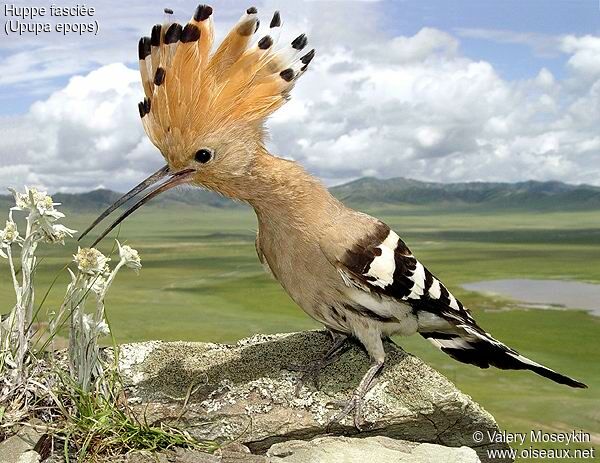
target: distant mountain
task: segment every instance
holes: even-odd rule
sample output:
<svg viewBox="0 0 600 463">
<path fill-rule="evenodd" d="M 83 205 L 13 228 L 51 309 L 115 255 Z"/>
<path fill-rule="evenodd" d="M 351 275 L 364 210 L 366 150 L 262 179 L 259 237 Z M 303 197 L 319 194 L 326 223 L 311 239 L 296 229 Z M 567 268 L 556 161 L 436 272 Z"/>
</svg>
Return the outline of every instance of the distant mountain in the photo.
<svg viewBox="0 0 600 463">
<path fill-rule="evenodd" d="M 196 207 L 228 208 L 239 207 L 239 203 L 230 200 L 212 192 L 195 188 L 184 188 L 169 191 L 148 203 L 158 207 L 173 206 L 179 206 L 188 205 Z M 70 193 L 56 193 L 52 195 L 54 201 L 62 204 L 61 208 L 73 212 L 96 212 L 105 209 L 115 202 L 123 194 L 111 190 L 103 189 L 98 189 L 89 192 L 72 194 Z M 12 196 L 0 196 L 0 211 L 14 205 Z"/>
<path fill-rule="evenodd" d="M 469 182 L 461 183 L 442 183 L 424 182 L 403 178 L 384 179 L 362 178 L 345 184 L 331 188 L 331 192 L 345 203 L 366 205 L 381 204 L 400 204 L 478 207 L 505 208 L 511 209 L 542 210 L 600 209 L 600 187 L 585 185 L 575 185 L 554 181 L 541 182 L 531 181 L 512 183 Z"/>
<path fill-rule="evenodd" d="M 219 208 L 236 207 L 236 203 L 230 200 L 212 192 L 197 188 L 181 188 L 169 191 L 151 201 L 150 203 L 158 206 L 191 205 L 197 207 L 212 207 Z M 66 208 L 77 211 L 93 211 L 106 208 L 116 201 L 123 194 L 109 190 L 103 189 L 100 189 L 78 194 L 58 193 L 51 195 L 55 201 L 63 204 Z"/>
<path fill-rule="evenodd" d="M 577 210 L 600 209 L 600 187 L 585 185 L 573 185 L 555 181 L 542 182 L 530 181 L 515 183 L 468 182 L 464 183 L 442 183 L 424 182 L 403 178 L 384 179 L 362 178 L 351 182 L 331 188 L 331 192 L 346 204 L 364 206 L 409 204 L 414 205 L 430 205 L 455 208 L 480 208 L 534 210 Z M 155 206 L 185 206 L 219 208 L 240 208 L 240 204 L 208 191 L 192 188 L 184 188 L 170 191 L 152 201 Z M 95 212 L 107 207 L 120 197 L 120 193 L 104 189 L 100 189 L 85 193 L 75 194 L 57 193 L 52 196 L 56 202 L 61 202 L 66 210 L 78 212 Z M 0 195 L 0 209 L 4 210 L 12 204 L 12 197 Z"/>
</svg>

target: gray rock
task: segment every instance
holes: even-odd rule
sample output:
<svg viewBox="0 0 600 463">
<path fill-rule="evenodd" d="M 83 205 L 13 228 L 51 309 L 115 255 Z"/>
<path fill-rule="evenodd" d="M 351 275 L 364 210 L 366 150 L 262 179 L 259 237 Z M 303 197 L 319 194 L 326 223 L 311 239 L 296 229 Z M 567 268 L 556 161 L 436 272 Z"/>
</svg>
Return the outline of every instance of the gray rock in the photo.
<svg viewBox="0 0 600 463">
<path fill-rule="evenodd" d="M 233 443 L 222 447 L 213 454 L 213 455 L 196 450 L 177 448 L 155 452 L 132 452 L 120 458 L 111 457 L 110 459 L 102 460 L 98 463 L 268 463 L 267 457 L 257 455 L 252 455 L 249 449 L 241 444 L 237 443 Z"/>
<path fill-rule="evenodd" d="M 0 443 L 0 463 L 38 463 L 40 460 L 40 455 L 34 449 L 42 437 L 43 434 L 31 427 L 25 426 L 15 435 Z"/>
<path fill-rule="evenodd" d="M 251 454 L 250 449 L 239 442 L 234 442 L 218 450 L 216 454 L 221 457 L 223 463 L 268 463 L 268 459 L 264 456 Z"/>
<path fill-rule="evenodd" d="M 40 463 L 41 459 L 41 458 L 40 454 L 33 450 L 29 450 L 20 455 L 17 461 L 17 463 Z"/>
<path fill-rule="evenodd" d="M 215 456 L 205 453 L 193 450 L 178 448 L 175 449 L 161 452 L 132 452 L 119 460 L 111 459 L 111 463 L 221 463 L 221 459 Z"/>
<path fill-rule="evenodd" d="M 330 345 L 329 336 L 324 332 L 311 331 L 299 333 L 272 335 L 257 335 L 232 345 L 174 342 L 149 342 L 122 346 L 119 361 L 133 402 L 147 421 L 175 422 L 189 431 L 194 437 L 225 442 L 236 440 L 249 447 L 253 454 L 264 454 L 273 444 L 291 440 L 307 440 L 327 434 L 326 424 L 338 410 L 332 403 L 347 400 L 368 367 L 368 358 L 360 348 L 354 347 L 339 360 L 325 369 L 321 378 L 321 389 L 316 391 L 310 386 L 303 387 L 299 398 L 293 394 L 300 374 L 288 370 L 290 365 L 308 363 L 319 359 Z M 385 368 L 377 384 L 365 397 L 365 417 L 371 424 L 359 437 L 384 436 L 401 440 L 438 444 L 453 447 L 467 446 L 475 449 L 483 462 L 487 461 L 486 450 L 493 448 L 508 448 L 503 444 L 473 441 L 472 433 L 494 431 L 499 429 L 492 416 L 444 377 L 417 358 L 389 343 Z M 353 437 L 358 433 L 350 418 L 331 428 L 329 433 Z"/>
<path fill-rule="evenodd" d="M 342 462 L 347 463 L 384 462 L 407 463 L 479 463 L 480 461 L 475 451 L 468 447 L 447 447 L 435 444 L 423 443 L 416 443 L 392 439 L 380 436 L 366 438 L 332 437 L 317 438 L 311 441 L 301 441 L 295 440 L 276 444 L 268 450 L 269 463 L 337 463 Z"/>
</svg>

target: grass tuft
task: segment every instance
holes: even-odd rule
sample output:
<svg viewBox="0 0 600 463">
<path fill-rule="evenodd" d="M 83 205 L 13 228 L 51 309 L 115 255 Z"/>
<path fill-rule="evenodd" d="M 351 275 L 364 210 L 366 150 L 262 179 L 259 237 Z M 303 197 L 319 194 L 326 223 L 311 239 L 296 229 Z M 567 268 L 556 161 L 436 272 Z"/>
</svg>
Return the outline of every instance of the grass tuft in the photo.
<svg viewBox="0 0 600 463">
<path fill-rule="evenodd" d="M 63 393 L 55 398 L 61 402 L 63 410 L 70 410 L 65 416 L 65 423 L 57 433 L 53 436 L 58 442 L 62 441 L 64 455 L 67 462 L 74 461 L 88 461 L 98 456 L 108 457 L 125 454 L 134 451 L 158 452 L 178 447 L 197 450 L 210 453 L 214 452 L 219 446 L 213 441 L 199 441 L 190 436 L 187 432 L 162 422 L 148 423 L 137 418 L 129 408 L 123 395 L 119 379 L 116 375 L 113 386 L 108 392 L 92 391 L 85 391 L 67 375 L 63 375 Z M 69 455 L 77 455 L 76 460 L 69 459 Z"/>
</svg>

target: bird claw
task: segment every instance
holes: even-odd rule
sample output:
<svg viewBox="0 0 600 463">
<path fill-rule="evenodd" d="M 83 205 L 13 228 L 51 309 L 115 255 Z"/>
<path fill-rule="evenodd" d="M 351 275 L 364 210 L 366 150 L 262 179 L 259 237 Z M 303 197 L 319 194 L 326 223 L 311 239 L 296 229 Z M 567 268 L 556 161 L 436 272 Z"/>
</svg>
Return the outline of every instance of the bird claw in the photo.
<svg viewBox="0 0 600 463">
<path fill-rule="evenodd" d="M 361 380 L 358 386 L 354 391 L 351 398 L 346 403 L 342 411 L 333 416 L 326 427 L 326 430 L 330 430 L 333 424 L 339 423 L 352 412 L 354 412 L 354 426 L 360 431 L 362 431 L 366 422 L 364 419 L 362 409 L 365 395 L 369 392 L 375 383 L 376 378 L 383 368 L 383 362 L 374 362 L 369 368 Z"/>
<path fill-rule="evenodd" d="M 340 424 L 347 416 L 353 413 L 353 422 L 357 430 L 362 431 L 367 423 L 364 418 L 362 410 L 364 396 L 361 396 L 360 391 L 356 390 L 349 400 L 333 403 L 343 409 L 333 416 L 329 421 L 325 429 L 329 432 L 334 424 Z"/>
<path fill-rule="evenodd" d="M 302 388 L 306 383 L 311 382 L 314 386 L 316 390 L 320 390 L 320 382 L 319 378 L 323 368 L 327 366 L 327 363 L 322 361 L 317 361 L 311 363 L 307 365 L 290 365 L 289 370 L 302 373 L 299 379 L 295 389 L 295 396 L 299 397 Z"/>
<path fill-rule="evenodd" d="M 347 336 L 336 334 L 332 334 L 333 340 L 333 345 L 321 359 L 306 365 L 290 365 L 287 369 L 289 370 L 303 373 L 299 379 L 295 391 L 295 396 L 299 397 L 301 389 L 308 381 L 312 382 L 316 390 L 320 390 L 320 376 L 323 369 L 336 361 L 338 357 L 350 347 L 346 344 Z"/>
</svg>

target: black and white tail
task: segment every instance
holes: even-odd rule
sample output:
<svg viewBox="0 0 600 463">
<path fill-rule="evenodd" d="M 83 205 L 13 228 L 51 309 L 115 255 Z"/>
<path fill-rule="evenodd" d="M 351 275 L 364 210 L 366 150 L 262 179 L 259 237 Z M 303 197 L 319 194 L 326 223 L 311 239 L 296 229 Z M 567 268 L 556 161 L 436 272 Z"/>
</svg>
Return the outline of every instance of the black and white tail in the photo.
<svg viewBox="0 0 600 463">
<path fill-rule="evenodd" d="M 530 370 L 555 382 L 578 388 L 587 388 L 585 384 L 558 373 L 525 357 L 498 341 L 479 327 L 469 311 L 446 287 L 440 280 L 418 261 L 406 245 L 395 232 L 382 222 L 374 221 L 370 232 L 343 253 L 341 257 L 332 256 L 331 260 L 338 270 L 346 285 L 382 297 L 389 298 L 410 306 L 418 321 L 418 332 L 448 355 L 461 362 L 487 368 L 491 365 L 501 369 Z"/>
<path fill-rule="evenodd" d="M 501 369 L 524 370 L 530 370 L 542 376 L 561 384 L 576 388 L 588 388 L 585 384 L 554 371 L 525 357 L 497 340 L 477 326 L 465 323 L 456 325 L 457 331 L 452 333 L 431 331 L 419 333 L 441 350 L 456 360 L 483 368 L 493 366 Z"/>
</svg>

